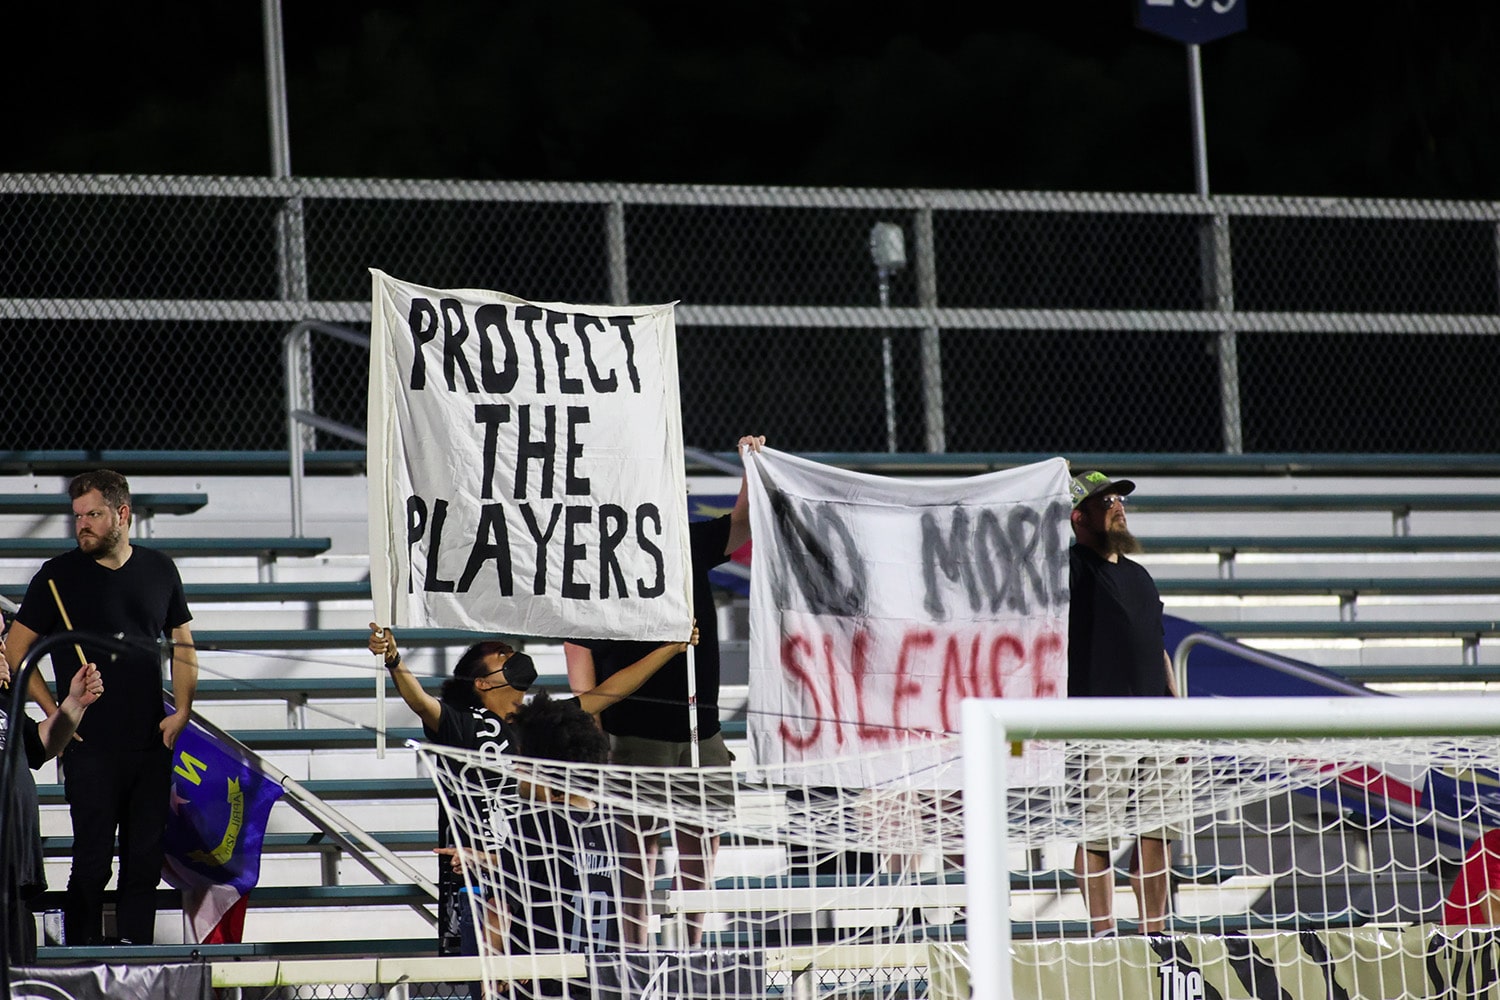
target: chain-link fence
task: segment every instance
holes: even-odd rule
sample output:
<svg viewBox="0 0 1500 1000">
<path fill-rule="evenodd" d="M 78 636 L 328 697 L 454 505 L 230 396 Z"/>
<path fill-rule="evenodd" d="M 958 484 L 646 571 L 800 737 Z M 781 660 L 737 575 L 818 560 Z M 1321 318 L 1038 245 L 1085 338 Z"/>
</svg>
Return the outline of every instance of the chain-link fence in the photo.
<svg viewBox="0 0 1500 1000">
<path fill-rule="evenodd" d="M 819 452 L 1249 452 L 1470 453 L 1500 451 L 1500 205 L 1183 196 L 331 180 L 0 175 L 0 300 L 8 384 L 0 399 L 10 449 L 278 450 L 287 447 L 281 340 L 298 321 L 317 320 L 368 332 L 369 266 L 423 285 L 494 288 L 535 300 L 604 303 L 677 301 L 685 441 L 718 451 L 753 429 L 787 450 Z M 315 411 L 340 424 L 363 427 L 367 356 L 348 342 L 314 337 L 310 373 Z M 320 432 L 319 448 L 358 447 Z"/>
</svg>

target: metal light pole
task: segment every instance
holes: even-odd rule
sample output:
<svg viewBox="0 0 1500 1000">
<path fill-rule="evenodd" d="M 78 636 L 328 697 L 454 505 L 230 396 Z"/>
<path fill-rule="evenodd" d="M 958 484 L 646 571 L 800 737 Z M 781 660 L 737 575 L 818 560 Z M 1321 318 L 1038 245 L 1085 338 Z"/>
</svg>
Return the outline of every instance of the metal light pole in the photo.
<svg viewBox="0 0 1500 1000">
<path fill-rule="evenodd" d="M 1206 199 L 1209 195 L 1208 169 L 1206 151 L 1206 120 L 1205 116 L 1200 51 L 1200 45 L 1193 43 L 1186 46 L 1189 76 L 1192 128 L 1192 140 L 1195 178 L 1197 194 Z"/>
<path fill-rule="evenodd" d="M 281 0 L 262 0 L 262 11 L 267 89 L 269 134 L 271 150 L 271 176 L 275 178 L 291 177 L 289 126 Z M 286 199 L 277 217 L 277 238 L 279 297 L 287 301 L 306 301 L 308 297 L 302 199 L 294 196 Z"/>
<path fill-rule="evenodd" d="M 263 0 L 262 8 L 268 104 L 268 118 L 271 147 L 271 176 L 286 177 L 291 175 L 284 50 L 280 0 Z"/>
<path fill-rule="evenodd" d="M 1224 452 L 1234 454 L 1244 450 L 1238 365 L 1237 331 L 1234 314 L 1231 250 L 1227 213 L 1210 209 L 1206 143 L 1206 131 L 1200 45 L 1246 29 L 1248 0 L 1137 0 L 1136 21 L 1139 28 L 1185 43 L 1190 90 L 1193 164 L 1196 192 L 1210 211 L 1200 224 L 1200 271 L 1204 310 L 1213 314 L 1218 329 L 1214 339 L 1219 371 L 1221 428 Z"/>
<path fill-rule="evenodd" d="M 872 227 L 869 240 L 871 257 L 877 273 L 881 310 L 889 309 L 890 278 L 905 268 L 907 263 L 904 232 L 900 225 L 892 222 L 877 222 Z M 893 360 L 890 328 L 886 327 L 882 332 L 882 356 L 884 399 L 886 419 L 887 451 L 892 454 L 897 451 L 897 433 L 895 413 Z"/>
</svg>

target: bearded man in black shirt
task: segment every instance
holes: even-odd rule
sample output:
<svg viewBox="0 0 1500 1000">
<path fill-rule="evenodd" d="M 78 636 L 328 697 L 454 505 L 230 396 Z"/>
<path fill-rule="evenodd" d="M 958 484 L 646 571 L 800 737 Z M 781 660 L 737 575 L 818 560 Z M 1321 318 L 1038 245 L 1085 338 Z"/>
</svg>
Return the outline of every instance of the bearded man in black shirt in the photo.
<svg viewBox="0 0 1500 1000">
<path fill-rule="evenodd" d="M 1136 489 L 1132 480 L 1112 480 L 1101 472 L 1089 471 L 1071 479 L 1073 544 L 1070 551 L 1069 697 L 1160 697 L 1177 695 L 1171 662 L 1164 649 L 1163 604 L 1149 572 L 1127 556 L 1140 548 L 1127 526 L 1125 498 Z M 1139 807 L 1137 789 L 1158 787 L 1162 769 L 1159 762 L 1097 754 L 1085 767 L 1085 822 Z M 1177 832 L 1165 828 L 1142 834 L 1137 840 L 1130 868 L 1144 934 L 1164 931 L 1170 892 L 1168 863 L 1170 844 Z M 1112 841 L 1106 836 L 1079 845 L 1075 864 L 1095 936 L 1114 934 L 1114 876 L 1111 864 Z"/>
<path fill-rule="evenodd" d="M 164 854 L 164 831 L 169 815 L 173 746 L 189 720 L 199 670 L 189 624 L 191 618 L 178 572 L 171 559 L 154 549 L 130 544 L 131 494 L 126 477 L 107 469 L 77 475 L 69 485 L 78 548 L 47 561 L 32 579 L 8 637 L 10 660 L 20 664 L 38 637 L 69 628 L 87 635 L 112 636 L 141 647 L 136 655 L 116 655 L 81 638 L 78 657 L 52 656 L 58 692 L 65 694 L 84 659 L 96 664 L 111 693 L 84 717 L 61 760 L 74 837 L 74 854 L 64 910 L 64 934 L 69 946 L 103 943 L 102 908 L 118 831 L 120 859 L 116 915 L 121 943 L 150 944 L 154 941 L 156 895 Z M 159 642 L 170 639 L 175 712 L 165 712 Z M 33 674 L 29 692 L 51 719 L 58 711 L 58 701 L 39 672 Z"/>
</svg>

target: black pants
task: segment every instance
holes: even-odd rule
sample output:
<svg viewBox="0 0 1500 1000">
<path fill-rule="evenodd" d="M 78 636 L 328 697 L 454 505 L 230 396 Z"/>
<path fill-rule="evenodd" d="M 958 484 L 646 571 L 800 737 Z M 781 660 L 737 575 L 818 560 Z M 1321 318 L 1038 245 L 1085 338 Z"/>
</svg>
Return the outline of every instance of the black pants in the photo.
<svg viewBox="0 0 1500 1000">
<path fill-rule="evenodd" d="M 27 904 L 22 889 L 13 881 L 15 876 L 12 872 L 12 880 L 7 889 L 5 905 L 9 912 L 8 938 L 7 943 L 11 966 L 36 964 L 38 946 L 34 913 Z"/>
<path fill-rule="evenodd" d="M 116 914 L 118 937 L 136 944 L 153 944 L 157 891 L 164 855 L 163 836 L 170 809 L 171 752 L 163 746 L 143 751 L 101 751 L 76 743 L 64 756 L 65 795 L 70 806 L 74 838 L 74 854 L 64 909 L 64 931 L 68 945 L 101 943 L 103 894 L 111 875 L 116 833 L 119 837 L 120 859 Z"/>
</svg>

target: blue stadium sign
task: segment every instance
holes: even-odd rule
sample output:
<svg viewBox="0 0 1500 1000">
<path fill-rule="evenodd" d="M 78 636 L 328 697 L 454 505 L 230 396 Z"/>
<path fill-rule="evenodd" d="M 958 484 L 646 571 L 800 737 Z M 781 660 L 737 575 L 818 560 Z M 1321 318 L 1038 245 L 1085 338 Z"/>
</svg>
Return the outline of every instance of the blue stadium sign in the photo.
<svg viewBox="0 0 1500 1000">
<path fill-rule="evenodd" d="M 1188 44 L 1203 44 L 1244 30 L 1247 25 L 1247 0 L 1137 0 L 1137 27 Z"/>
</svg>

